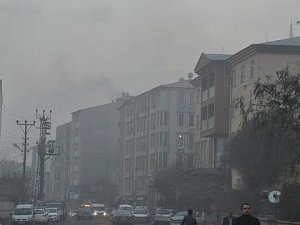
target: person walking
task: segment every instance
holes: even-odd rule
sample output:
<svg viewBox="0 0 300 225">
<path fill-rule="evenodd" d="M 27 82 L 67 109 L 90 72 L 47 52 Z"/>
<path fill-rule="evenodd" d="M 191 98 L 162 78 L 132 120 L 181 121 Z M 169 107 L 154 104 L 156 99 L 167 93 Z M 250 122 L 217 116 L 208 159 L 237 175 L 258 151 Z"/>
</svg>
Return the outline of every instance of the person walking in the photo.
<svg viewBox="0 0 300 225">
<path fill-rule="evenodd" d="M 248 203 L 243 203 L 241 207 L 242 211 L 242 215 L 237 218 L 235 223 L 233 224 L 236 225 L 260 225 L 260 220 L 252 215 L 251 214 L 251 205 Z"/>
<path fill-rule="evenodd" d="M 232 212 L 230 211 L 227 216 L 223 218 L 223 222 L 222 225 L 235 225 L 236 219 L 236 217 L 234 217 Z"/>
<path fill-rule="evenodd" d="M 197 225 L 197 221 L 196 220 L 193 216 L 193 211 L 192 209 L 188 209 L 188 215 L 187 215 L 184 217 L 182 223 L 181 221 L 181 225 Z"/>
</svg>

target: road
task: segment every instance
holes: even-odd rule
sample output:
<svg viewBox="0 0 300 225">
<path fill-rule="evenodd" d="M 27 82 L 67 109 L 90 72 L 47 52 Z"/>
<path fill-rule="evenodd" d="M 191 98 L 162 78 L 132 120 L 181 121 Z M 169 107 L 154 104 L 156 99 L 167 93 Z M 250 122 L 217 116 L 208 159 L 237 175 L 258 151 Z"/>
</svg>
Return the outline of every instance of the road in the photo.
<svg viewBox="0 0 300 225">
<path fill-rule="evenodd" d="M 108 219 L 102 219 L 86 220 L 82 220 L 78 221 L 74 218 L 69 218 L 65 221 L 61 221 L 57 223 L 50 223 L 50 225 L 110 225 L 110 223 Z M 137 225 L 151 225 L 149 224 L 134 224 Z"/>
<path fill-rule="evenodd" d="M 50 225 L 52 224 L 53 225 L 110 225 L 110 222 L 106 219 L 102 219 L 86 220 L 81 220 L 77 221 L 74 216 L 74 218 L 69 218 L 65 221 L 61 221 L 57 223 L 50 223 Z"/>
</svg>

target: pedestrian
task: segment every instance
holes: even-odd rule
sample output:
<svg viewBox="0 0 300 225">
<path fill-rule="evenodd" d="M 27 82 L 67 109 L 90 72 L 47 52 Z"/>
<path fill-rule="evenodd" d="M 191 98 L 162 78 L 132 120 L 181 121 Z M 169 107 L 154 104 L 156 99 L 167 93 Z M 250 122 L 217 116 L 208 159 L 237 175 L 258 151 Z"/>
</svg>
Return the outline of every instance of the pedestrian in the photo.
<svg viewBox="0 0 300 225">
<path fill-rule="evenodd" d="M 237 218 L 235 224 L 233 225 L 260 225 L 260 221 L 255 217 L 252 215 L 251 214 L 251 205 L 248 203 L 243 203 L 241 207 L 242 211 L 242 215 Z"/>
<path fill-rule="evenodd" d="M 229 211 L 227 216 L 223 218 L 223 222 L 222 225 L 235 225 L 236 219 L 237 219 L 234 215 L 233 217 L 233 213 L 230 211 Z"/>
<path fill-rule="evenodd" d="M 181 225 L 197 225 L 197 221 L 196 220 L 193 216 L 193 211 L 192 209 L 188 209 L 188 215 L 187 215 L 184 217 L 182 223 L 181 221 Z"/>
</svg>

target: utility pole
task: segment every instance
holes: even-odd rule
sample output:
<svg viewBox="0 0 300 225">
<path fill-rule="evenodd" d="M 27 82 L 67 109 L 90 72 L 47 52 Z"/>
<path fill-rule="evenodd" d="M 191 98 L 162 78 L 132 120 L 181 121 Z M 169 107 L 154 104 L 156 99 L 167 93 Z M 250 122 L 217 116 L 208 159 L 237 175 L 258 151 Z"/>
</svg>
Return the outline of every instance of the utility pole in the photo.
<svg viewBox="0 0 300 225">
<path fill-rule="evenodd" d="M 38 115 L 38 110 L 36 110 L 36 118 L 40 120 L 40 126 L 37 128 L 40 129 L 40 135 L 38 145 L 38 160 L 37 177 L 36 188 L 38 193 L 37 194 L 37 199 L 41 201 L 45 200 L 44 199 L 44 187 L 45 177 L 44 179 L 45 173 L 45 157 L 47 153 L 46 152 L 46 135 L 47 135 L 51 134 L 47 131 L 51 129 L 51 122 L 49 121 L 51 118 L 52 110 L 50 110 L 50 113 L 47 117 L 45 114 L 45 110 L 42 111 L 42 115 Z"/>
<path fill-rule="evenodd" d="M 24 141 L 23 158 L 23 168 L 22 185 L 22 200 L 23 204 L 25 202 L 26 194 L 26 163 L 27 145 L 28 133 L 30 129 L 34 124 L 35 126 L 35 121 L 32 122 L 34 123 L 28 123 L 27 119 L 26 121 L 25 119 L 24 123 L 19 123 L 19 120 L 16 121 L 16 122 L 21 128 L 24 133 Z M 23 128 L 24 125 L 24 130 Z"/>
</svg>

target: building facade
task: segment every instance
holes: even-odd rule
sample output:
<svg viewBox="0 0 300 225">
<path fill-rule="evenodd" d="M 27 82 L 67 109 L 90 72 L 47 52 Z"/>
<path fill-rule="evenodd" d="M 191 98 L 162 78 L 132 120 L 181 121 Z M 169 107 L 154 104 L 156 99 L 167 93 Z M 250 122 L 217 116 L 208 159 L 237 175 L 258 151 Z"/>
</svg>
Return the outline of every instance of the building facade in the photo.
<svg viewBox="0 0 300 225">
<path fill-rule="evenodd" d="M 288 67 L 290 71 L 299 73 L 300 57 L 300 37 L 295 37 L 276 41 L 257 44 L 253 44 L 238 52 L 230 57 L 226 61 L 226 65 L 231 82 L 230 88 L 229 129 L 229 135 L 232 136 L 241 128 L 242 122 L 242 116 L 239 110 L 234 109 L 233 104 L 236 99 L 242 99 L 246 105 L 253 106 L 254 100 L 253 92 L 254 88 L 254 84 L 258 79 L 267 80 L 267 76 L 275 78 L 276 72 L 284 69 Z M 244 184 L 238 171 L 232 170 L 232 188 L 237 189 L 242 188 Z"/>
<path fill-rule="evenodd" d="M 196 104 L 196 111 L 195 116 L 196 120 L 195 141 L 195 168 L 218 168 L 223 167 L 223 157 L 226 141 L 228 137 L 229 109 L 229 88 L 227 82 L 225 64 L 225 60 L 231 55 L 217 54 L 208 54 L 202 53 L 198 62 L 195 68 L 195 72 L 200 75 L 191 82 L 195 86 Z"/>
<path fill-rule="evenodd" d="M 159 86 L 127 101 L 120 107 L 120 154 L 123 158 L 122 201 L 128 203 L 135 205 L 143 205 L 154 206 L 159 197 L 155 191 L 151 187 L 151 182 L 155 171 L 172 166 L 176 166 L 182 168 L 193 167 L 194 126 L 194 107 L 195 101 L 193 87 L 188 81 L 181 78 L 179 82 L 171 84 Z"/>
<path fill-rule="evenodd" d="M 71 130 L 71 122 L 69 122 L 56 128 L 56 138 L 55 142 L 56 152 L 58 152 L 58 155 L 51 157 L 48 165 L 49 171 L 49 177 L 50 181 L 47 185 L 48 190 L 46 197 L 50 200 L 63 200 L 69 203 L 72 198 L 72 193 L 69 192 L 70 168 L 70 152 Z"/>
<path fill-rule="evenodd" d="M 90 108 L 79 110 L 72 113 L 71 129 L 70 154 L 69 191 L 76 200 L 77 203 L 81 203 L 85 201 L 99 202 L 109 204 L 113 204 L 118 193 L 119 183 L 119 167 L 120 163 L 119 152 L 119 123 L 119 113 L 118 109 L 129 96 L 124 95 L 111 103 Z"/>
</svg>

